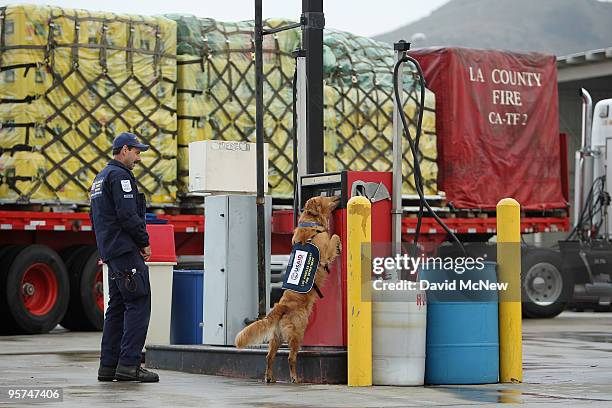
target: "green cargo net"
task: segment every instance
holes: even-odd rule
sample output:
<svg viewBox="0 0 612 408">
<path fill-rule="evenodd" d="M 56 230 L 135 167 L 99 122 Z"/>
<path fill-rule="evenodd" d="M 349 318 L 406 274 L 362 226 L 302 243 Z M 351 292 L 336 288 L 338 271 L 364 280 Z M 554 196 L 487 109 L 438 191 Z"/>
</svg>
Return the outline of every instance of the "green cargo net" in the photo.
<svg viewBox="0 0 612 408">
<path fill-rule="evenodd" d="M 179 194 L 186 195 L 188 183 L 188 146 L 189 142 L 212 139 L 255 142 L 255 94 L 253 21 L 229 23 L 183 15 L 165 15 L 178 23 L 178 86 L 178 144 Z M 391 171 L 392 87 L 393 52 L 387 44 L 344 32 L 326 29 L 324 36 L 324 109 L 325 171 L 348 170 Z M 269 145 L 269 191 L 276 198 L 292 197 L 292 163 L 293 99 L 292 83 L 295 71 L 295 61 L 291 54 L 300 44 L 301 33 L 299 28 L 264 37 L 264 138 Z M 424 178 L 425 194 L 437 194 L 437 179 L 434 94 L 427 90 L 419 160 Z M 404 74 L 404 92 L 405 108 L 414 136 L 418 107 L 417 85 L 410 71 Z M 405 194 L 415 194 L 412 159 L 407 141 L 404 145 Z M 274 19 L 264 21 L 265 28 L 273 28 L 292 23 L 291 21 Z"/>
</svg>

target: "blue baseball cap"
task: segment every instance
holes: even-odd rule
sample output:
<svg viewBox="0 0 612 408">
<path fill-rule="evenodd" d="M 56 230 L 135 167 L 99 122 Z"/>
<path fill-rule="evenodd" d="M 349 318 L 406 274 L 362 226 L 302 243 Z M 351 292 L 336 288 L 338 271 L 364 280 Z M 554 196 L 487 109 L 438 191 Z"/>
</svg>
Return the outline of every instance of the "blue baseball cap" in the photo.
<svg viewBox="0 0 612 408">
<path fill-rule="evenodd" d="M 116 137 L 113 142 L 112 146 L 113 150 L 121 148 L 125 145 L 138 148 L 141 151 L 145 151 L 149 149 L 149 146 L 144 144 L 140 143 L 135 135 L 127 132 L 123 132 Z"/>
</svg>

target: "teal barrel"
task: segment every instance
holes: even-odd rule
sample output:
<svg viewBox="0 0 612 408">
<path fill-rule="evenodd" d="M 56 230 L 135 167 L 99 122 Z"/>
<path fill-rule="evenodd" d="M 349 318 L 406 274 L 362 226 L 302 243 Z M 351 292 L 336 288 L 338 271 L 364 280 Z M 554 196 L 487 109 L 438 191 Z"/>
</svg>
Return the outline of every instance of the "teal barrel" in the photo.
<svg viewBox="0 0 612 408">
<path fill-rule="evenodd" d="M 498 382 L 499 368 L 498 301 L 497 290 L 486 291 L 465 289 L 460 290 L 460 283 L 476 282 L 479 286 L 481 282 L 497 283 L 496 264 L 492 262 L 484 262 L 484 268 L 480 271 L 467 271 L 461 275 L 453 271 L 436 269 L 422 270 L 419 275 L 421 280 L 426 280 L 431 283 L 456 282 L 456 290 L 427 290 L 428 311 L 427 316 L 425 384 L 481 384 Z"/>
</svg>

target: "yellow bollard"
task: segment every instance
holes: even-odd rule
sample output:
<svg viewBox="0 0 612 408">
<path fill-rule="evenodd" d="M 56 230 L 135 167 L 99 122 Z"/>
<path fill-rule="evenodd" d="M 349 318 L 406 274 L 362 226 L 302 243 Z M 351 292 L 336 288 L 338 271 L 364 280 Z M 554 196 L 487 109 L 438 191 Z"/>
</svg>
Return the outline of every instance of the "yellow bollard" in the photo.
<svg viewBox="0 0 612 408">
<path fill-rule="evenodd" d="M 522 328 L 521 295 L 520 204 L 515 200 L 508 197 L 499 201 L 497 205 L 497 258 L 499 282 L 509 282 L 509 289 L 507 293 L 501 292 L 499 306 L 499 332 L 500 354 L 500 383 L 522 383 Z"/>
<path fill-rule="evenodd" d="M 372 386 L 372 319 L 371 302 L 366 302 L 362 297 L 362 278 L 362 261 L 371 259 L 371 203 L 366 197 L 358 196 L 350 199 L 348 203 L 347 228 L 347 285 L 348 349 L 347 355 L 348 363 L 348 386 Z"/>
</svg>

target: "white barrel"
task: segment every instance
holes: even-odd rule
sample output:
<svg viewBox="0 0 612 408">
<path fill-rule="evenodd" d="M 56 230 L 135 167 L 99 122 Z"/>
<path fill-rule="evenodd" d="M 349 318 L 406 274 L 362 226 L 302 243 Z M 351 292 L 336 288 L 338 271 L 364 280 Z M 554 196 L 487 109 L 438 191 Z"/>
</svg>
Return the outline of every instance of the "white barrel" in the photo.
<svg viewBox="0 0 612 408">
<path fill-rule="evenodd" d="M 372 327 L 373 385 L 417 386 L 424 385 L 426 341 L 426 313 L 427 309 L 425 292 L 419 291 L 411 291 L 406 293 L 406 302 L 382 301 L 372 302 Z"/>
<path fill-rule="evenodd" d="M 149 277 L 151 289 L 151 315 L 145 344 L 170 345 L 170 331 L 172 298 L 173 276 L 173 270 L 176 263 L 170 262 L 145 262 L 149 269 Z M 109 298 L 108 275 L 108 267 L 104 263 L 103 268 L 104 304 L 104 313 L 107 310 Z"/>
</svg>

